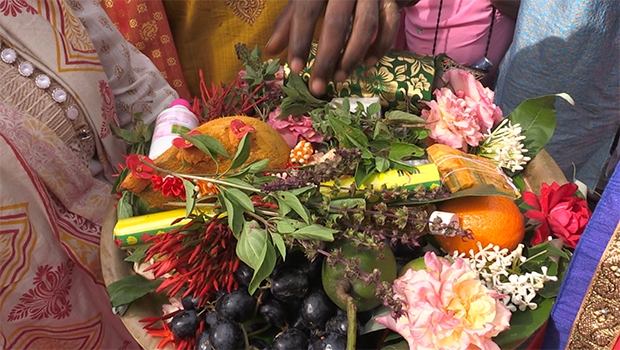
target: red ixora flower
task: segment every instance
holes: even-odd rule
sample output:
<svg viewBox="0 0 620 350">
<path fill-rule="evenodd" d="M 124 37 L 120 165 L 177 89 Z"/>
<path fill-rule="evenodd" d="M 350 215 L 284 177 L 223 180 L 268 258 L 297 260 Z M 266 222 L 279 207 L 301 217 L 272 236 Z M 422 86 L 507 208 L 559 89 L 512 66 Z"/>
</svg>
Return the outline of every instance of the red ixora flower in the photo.
<svg viewBox="0 0 620 350">
<path fill-rule="evenodd" d="M 193 144 L 181 137 L 178 137 L 172 140 L 172 144 L 179 149 L 184 149 L 188 148 L 193 147 Z M 187 133 L 187 135 L 192 135 L 201 134 L 201 132 L 196 130 L 192 130 Z"/>
<path fill-rule="evenodd" d="M 150 178 L 153 185 L 153 190 L 157 191 L 161 190 L 162 194 L 169 197 L 179 197 L 183 200 L 186 200 L 186 195 L 185 188 L 183 182 L 180 178 L 172 176 L 167 176 L 163 178 L 157 175 L 154 175 Z"/>
<path fill-rule="evenodd" d="M 152 175 L 153 168 L 142 162 L 146 162 L 154 165 L 154 162 L 146 156 L 136 154 L 132 154 L 126 157 L 126 162 L 127 168 L 129 168 L 131 172 L 136 178 L 143 179 L 151 179 Z"/>
<path fill-rule="evenodd" d="M 550 186 L 545 183 L 542 184 L 541 193 L 541 197 L 531 192 L 524 191 L 523 198 L 526 203 L 536 208 L 536 210 L 531 210 L 523 214 L 528 218 L 537 220 L 541 222 L 534 235 L 531 241 L 532 246 L 545 242 L 551 235 L 563 239 L 564 243 L 571 248 L 575 248 L 591 216 L 591 212 L 588 207 L 586 202 L 583 198 L 573 197 L 578 189 L 577 185 L 569 183 L 560 186 L 555 182 Z"/>
<path fill-rule="evenodd" d="M 255 128 L 251 126 L 246 124 L 242 121 L 238 119 L 235 119 L 231 121 L 230 126 L 231 131 L 235 134 L 238 139 L 240 139 L 246 134 L 250 132 L 254 132 Z"/>
</svg>

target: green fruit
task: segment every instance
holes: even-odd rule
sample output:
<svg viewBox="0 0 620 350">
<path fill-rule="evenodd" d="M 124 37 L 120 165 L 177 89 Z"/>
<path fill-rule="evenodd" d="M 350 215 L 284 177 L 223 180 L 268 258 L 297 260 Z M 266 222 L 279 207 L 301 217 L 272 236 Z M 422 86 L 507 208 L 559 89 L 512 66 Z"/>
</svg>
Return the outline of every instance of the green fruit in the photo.
<svg viewBox="0 0 620 350">
<path fill-rule="evenodd" d="M 399 275 L 399 277 L 403 276 L 409 269 L 413 269 L 415 271 L 420 270 L 424 270 L 428 271 L 429 270 L 426 264 L 425 263 L 424 256 L 417 258 L 409 262 L 404 266 Z"/>
<path fill-rule="evenodd" d="M 374 250 L 364 247 L 358 248 L 357 244 L 353 243 L 346 239 L 341 239 L 330 244 L 330 251 L 341 248 L 345 260 L 359 258 L 361 263 L 359 268 L 366 273 L 371 273 L 375 268 L 381 271 L 379 279 L 381 283 L 385 281 L 392 283 L 396 278 L 396 260 L 391 250 L 386 246 L 381 252 L 386 258 L 382 260 L 378 260 L 378 253 Z M 323 262 L 322 271 L 322 279 L 324 290 L 331 300 L 341 308 L 346 309 L 345 301 L 337 297 L 337 290 L 338 282 L 345 279 L 345 264 L 339 263 L 334 267 L 330 266 L 327 260 Z M 360 280 L 350 280 L 351 285 L 351 289 L 347 292 L 353 299 L 358 311 L 366 311 L 375 308 L 381 304 L 381 300 L 375 296 L 376 288 L 376 284 L 366 285 Z"/>
</svg>

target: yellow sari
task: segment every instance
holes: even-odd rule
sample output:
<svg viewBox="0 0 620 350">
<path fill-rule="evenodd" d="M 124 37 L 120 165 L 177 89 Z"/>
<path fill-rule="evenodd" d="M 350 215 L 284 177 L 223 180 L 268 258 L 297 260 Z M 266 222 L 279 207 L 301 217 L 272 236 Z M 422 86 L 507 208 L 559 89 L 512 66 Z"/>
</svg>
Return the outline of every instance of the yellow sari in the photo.
<svg viewBox="0 0 620 350">
<path fill-rule="evenodd" d="M 274 23 L 287 2 L 286 0 L 250 0 L 202 1 L 196 0 L 182 1 L 168 0 L 163 2 L 186 80 L 192 95 L 199 96 L 199 70 L 202 69 L 205 83 L 209 86 L 213 83 L 217 84 L 221 83 L 230 84 L 237 76 L 237 72 L 244 68 L 237 58 L 234 47 L 234 43 L 246 43 L 251 49 L 256 45 L 263 49 L 273 29 Z"/>
</svg>

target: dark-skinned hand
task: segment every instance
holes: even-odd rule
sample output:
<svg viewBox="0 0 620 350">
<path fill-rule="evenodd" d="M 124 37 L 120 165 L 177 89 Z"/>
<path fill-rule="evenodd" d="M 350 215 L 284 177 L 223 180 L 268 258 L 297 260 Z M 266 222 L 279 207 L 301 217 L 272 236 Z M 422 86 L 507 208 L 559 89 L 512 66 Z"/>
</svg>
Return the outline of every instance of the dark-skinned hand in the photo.
<svg viewBox="0 0 620 350">
<path fill-rule="evenodd" d="M 269 54 L 276 54 L 288 47 L 288 60 L 291 71 L 296 74 L 305 68 L 318 19 L 323 13 L 323 20 L 319 38 L 318 47 L 310 79 L 310 91 L 317 96 L 324 93 L 327 83 L 332 79 L 338 82 L 344 81 L 360 63 L 366 66 L 373 65 L 388 52 L 398 31 L 399 21 L 399 8 L 404 5 L 410 5 L 418 1 L 403 0 L 290 0 L 277 20 L 271 37 L 264 50 Z"/>
</svg>

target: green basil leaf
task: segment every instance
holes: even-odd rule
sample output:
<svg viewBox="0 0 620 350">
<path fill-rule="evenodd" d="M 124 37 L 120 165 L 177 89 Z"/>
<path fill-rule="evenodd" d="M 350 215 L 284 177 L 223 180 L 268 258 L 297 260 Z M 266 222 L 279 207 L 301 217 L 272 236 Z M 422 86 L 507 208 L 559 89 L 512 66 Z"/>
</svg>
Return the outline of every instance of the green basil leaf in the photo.
<svg viewBox="0 0 620 350">
<path fill-rule="evenodd" d="M 404 122 L 412 124 L 426 124 L 426 120 L 420 117 L 413 114 L 402 111 L 397 110 L 393 110 L 385 113 L 385 120 L 388 122 L 395 122 L 402 123 Z"/>
<path fill-rule="evenodd" d="M 372 103 L 371 106 L 370 104 L 366 110 L 366 114 L 369 118 L 370 117 L 380 112 L 381 110 L 381 105 L 378 103 Z"/>
<path fill-rule="evenodd" d="M 302 228 L 290 234 L 293 238 L 301 240 L 309 240 L 316 239 L 330 242 L 334 240 L 333 234 L 339 232 L 338 230 L 331 229 L 317 224 L 313 224 Z"/>
<path fill-rule="evenodd" d="M 287 192 L 290 193 L 295 196 L 299 196 L 311 190 L 315 190 L 317 188 L 313 186 L 304 186 L 306 187 L 302 187 L 295 189 L 288 190 Z"/>
<path fill-rule="evenodd" d="M 224 195 L 241 206 L 241 207 L 250 212 L 254 212 L 255 210 L 253 203 L 249 196 L 242 191 L 236 188 L 222 188 Z"/>
<path fill-rule="evenodd" d="M 243 226 L 243 230 L 238 240 L 236 248 L 236 255 L 245 263 L 256 271 L 260 268 L 263 262 L 266 248 L 265 244 L 268 239 L 266 231 L 262 229 L 258 223 L 254 221 L 246 221 Z"/>
<path fill-rule="evenodd" d="M 375 165 L 377 169 L 378 172 L 381 173 L 387 171 L 390 167 L 390 162 L 388 159 L 381 157 L 375 157 Z"/>
<path fill-rule="evenodd" d="M 145 246 L 139 247 L 134 250 L 131 255 L 125 258 L 124 261 L 129 262 L 141 263 L 143 260 L 146 256 L 146 251 L 151 247 L 147 245 L 148 246 Z"/>
<path fill-rule="evenodd" d="M 275 221 L 278 232 L 282 234 L 288 234 L 293 232 L 299 229 L 300 228 L 305 226 L 305 224 L 297 220 L 290 219 L 286 218 L 274 218 L 273 221 Z"/>
<path fill-rule="evenodd" d="M 186 196 L 186 218 L 190 216 L 193 211 L 195 207 L 196 200 L 195 191 L 195 184 L 192 182 L 185 179 L 181 177 L 179 177 L 183 182 L 185 190 Z"/>
<path fill-rule="evenodd" d="M 208 149 L 211 153 L 217 154 L 229 159 L 231 158 L 227 152 L 224 146 L 215 138 L 208 135 L 201 134 L 197 134 L 187 135 L 187 134 L 182 136 L 195 146 L 202 150 L 201 145 Z"/>
<path fill-rule="evenodd" d="M 218 196 L 220 203 L 222 203 L 225 209 L 228 216 L 228 223 L 235 237 L 239 237 L 244 224 L 243 209 L 240 205 L 232 201 L 226 196 L 221 193 Z"/>
<path fill-rule="evenodd" d="M 283 261 L 287 260 L 286 259 L 286 254 L 287 252 L 285 243 L 281 235 L 277 232 L 275 232 L 269 231 L 270 234 L 273 242 L 278 251 L 282 257 Z"/>
<path fill-rule="evenodd" d="M 118 192 L 120 184 L 123 182 L 126 177 L 130 172 L 129 168 L 125 167 L 120 171 L 118 176 L 117 176 L 113 185 L 111 193 L 114 194 Z"/>
<path fill-rule="evenodd" d="M 154 291 L 160 286 L 163 281 L 161 279 L 150 281 L 138 275 L 130 275 L 111 284 L 106 288 L 110 298 L 113 307 L 115 307 L 130 303 L 136 300 L 152 291 Z"/>
<path fill-rule="evenodd" d="M 130 200 L 133 195 L 133 193 L 125 189 L 122 194 L 122 195 L 117 204 L 117 219 L 119 220 L 127 218 L 133 217 L 133 208 L 130 202 Z"/>
<path fill-rule="evenodd" d="M 248 170 L 249 173 L 254 174 L 258 173 L 264 170 L 265 168 L 268 164 L 270 160 L 268 159 L 262 159 L 253 162 L 247 166 Z"/>
<path fill-rule="evenodd" d="M 182 134 L 179 136 L 191 143 L 197 148 L 201 151 L 208 155 L 213 161 L 217 163 L 217 156 L 212 152 L 210 148 L 196 138 L 197 135 L 192 135 Z"/>
<path fill-rule="evenodd" d="M 248 287 L 248 292 L 252 295 L 264 280 L 272 273 L 276 263 L 277 258 L 275 250 L 271 242 L 267 241 L 266 240 L 263 261 L 260 268 L 256 269 L 254 273 L 253 277 Z"/>
<path fill-rule="evenodd" d="M 245 222 L 241 235 L 237 243 L 236 252 L 237 256 L 245 263 L 249 266 L 254 269 L 254 273 L 253 278 L 248 288 L 250 293 L 253 293 L 263 280 L 270 275 L 275 266 L 276 258 L 275 250 L 268 238 L 266 231 L 260 228 L 260 225 L 255 221 Z"/>
<path fill-rule="evenodd" d="M 247 132 L 241 140 L 236 153 L 233 159 L 229 168 L 226 172 L 240 167 L 246 162 L 249 157 L 251 148 L 251 141 L 250 137 L 251 133 Z"/>
<path fill-rule="evenodd" d="M 308 210 L 300 201 L 296 196 L 289 192 L 283 191 L 279 191 L 275 193 L 279 203 L 281 201 L 285 203 L 303 219 L 306 223 L 310 224 L 310 214 Z"/>
<path fill-rule="evenodd" d="M 412 156 L 416 157 L 420 157 L 424 155 L 424 149 L 414 144 L 407 143 L 403 142 L 392 142 L 390 146 L 389 158 L 399 160 L 403 158 Z"/>
</svg>

